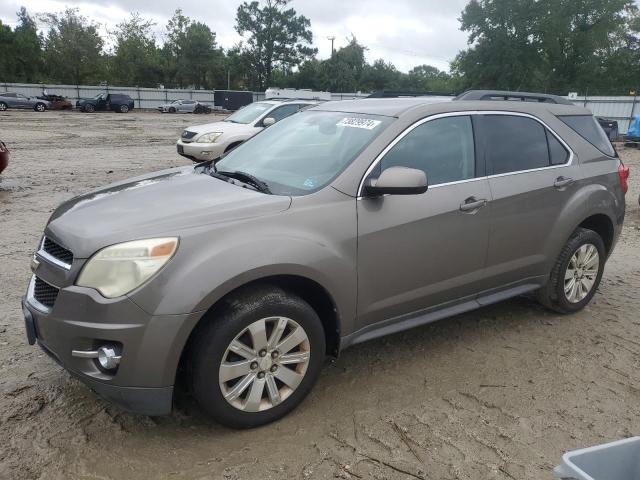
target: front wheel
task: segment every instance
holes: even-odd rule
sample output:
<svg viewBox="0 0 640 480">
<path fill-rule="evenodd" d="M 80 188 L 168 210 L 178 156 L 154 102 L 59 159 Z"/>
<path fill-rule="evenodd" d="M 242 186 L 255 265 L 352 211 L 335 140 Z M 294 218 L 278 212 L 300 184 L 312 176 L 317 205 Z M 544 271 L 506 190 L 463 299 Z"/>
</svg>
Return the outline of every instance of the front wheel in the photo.
<svg viewBox="0 0 640 480">
<path fill-rule="evenodd" d="M 313 386 L 320 372 L 325 354 L 325 338 L 322 324 L 317 314 L 309 304 L 300 298 L 277 287 L 264 286 L 247 290 L 227 301 L 224 306 L 211 316 L 198 333 L 191 351 L 191 384 L 194 397 L 203 410 L 220 423 L 236 428 L 251 428 L 274 421 L 287 414 L 300 404 Z"/>
<path fill-rule="evenodd" d="M 93 113 L 95 110 L 95 106 L 91 104 L 88 104 L 84 106 L 84 111 L 88 113 Z"/>
<path fill-rule="evenodd" d="M 589 303 L 595 294 L 601 280 L 606 259 L 606 253 L 604 243 L 600 235 L 591 230 L 578 227 L 563 248 L 552 270 L 548 284 L 539 291 L 538 296 L 541 303 L 551 309 L 560 313 L 571 313 L 579 311 Z"/>
<path fill-rule="evenodd" d="M 0 102 L 0 111 L 6 111 L 8 107 L 8 105 L 4 102 Z"/>
<path fill-rule="evenodd" d="M 44 112 L 46 109 L 46 105 L 42 103 L 38 103 L 34 106 L 34 110 L 38 112 Z"/>
</svg>

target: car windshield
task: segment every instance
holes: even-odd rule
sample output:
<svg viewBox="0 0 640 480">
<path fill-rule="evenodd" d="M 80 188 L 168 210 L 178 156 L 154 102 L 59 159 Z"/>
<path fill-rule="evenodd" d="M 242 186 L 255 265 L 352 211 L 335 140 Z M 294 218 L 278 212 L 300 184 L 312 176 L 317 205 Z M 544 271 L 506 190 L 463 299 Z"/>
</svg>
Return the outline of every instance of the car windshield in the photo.
<svg viewBox="0 0 640 480">
<path fill-rule="evenodd" d="M 270 127 L 224 156 L 216 165 L 218 171 L 248 173 L 266 184 L 274 195 L 304 195 L 320 189 L 329 183 L 376 137 L 394 120 L 390 117 L 338 112 L 317 111 L 311 110 L 294 115 L 283 120 Z"/>
<path fill-rule="evenodd" d="M 261 115 L 273 106 L 273 105 L 266 103 L 253 103 L 246 106 L 236 112 L 225 119 L 224 121 L 228 122 L 244 124 L 248 124 L 253 122 L 257 120 Z"/>
</svg>

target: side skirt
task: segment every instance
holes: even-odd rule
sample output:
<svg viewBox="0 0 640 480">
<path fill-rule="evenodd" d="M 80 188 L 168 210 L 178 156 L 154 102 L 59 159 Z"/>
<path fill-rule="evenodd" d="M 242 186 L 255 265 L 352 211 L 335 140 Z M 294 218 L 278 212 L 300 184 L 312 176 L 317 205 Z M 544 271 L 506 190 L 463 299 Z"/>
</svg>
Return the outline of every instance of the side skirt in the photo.
<svg viewBox="0 0 640 480">
<path fill-rule="evenodd" d="M 420 311 L 390 319 L 367 326 L 351 334 L 341 338 L 340 349 L 341 351 L 351 346 L 377 338 L 434 322 L 442 319 L 460 314 L 537 290 L 547 281 L 547 276 L 528 279 L 499 289 L 495 289 L 472 296 L 446 303 Z"/>
</svg>

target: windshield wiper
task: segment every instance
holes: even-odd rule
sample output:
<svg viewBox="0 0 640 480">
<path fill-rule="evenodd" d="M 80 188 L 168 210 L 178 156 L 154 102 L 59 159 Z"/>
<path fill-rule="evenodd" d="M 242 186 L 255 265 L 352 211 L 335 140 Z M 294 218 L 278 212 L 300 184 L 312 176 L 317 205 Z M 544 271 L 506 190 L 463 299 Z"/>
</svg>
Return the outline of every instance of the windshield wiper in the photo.
<svg viewBox="0 0 640 480">
<path fill-rule="evenodd" d="M 265 182 L 250 174 L 242 171 L 216 171 L 212 173 L 211 172 L 211 176 L 219 176 L 236 179 L 253 187 L 258 191 L 262 193 L 268 194 L 272 194 L 272 193 L 269 187 Z"/>
</svg>

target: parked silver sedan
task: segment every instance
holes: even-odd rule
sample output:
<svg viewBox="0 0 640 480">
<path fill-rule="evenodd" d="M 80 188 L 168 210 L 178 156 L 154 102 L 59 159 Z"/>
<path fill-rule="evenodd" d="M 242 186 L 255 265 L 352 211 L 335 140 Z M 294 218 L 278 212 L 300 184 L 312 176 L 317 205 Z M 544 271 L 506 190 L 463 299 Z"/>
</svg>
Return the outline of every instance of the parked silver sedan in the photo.
<svg viewBox="0 0 640 480">
<path fill-rule="evenodd" d="M 38 112 L 43 112 L 51 107 L 51 102 L 35 97 L 28 97 L 22 94 L 7 92 L 0 92 L 0 111 L 5 111 L 9 108 L 26 109 L 32 109 Z"/>
<path fill-rule="evenodd" d="M 198 101 L 194 100 L 175 100 L 173 102 L 159 106 L 158 109 L 161 113 L 211 113 L 211 107 Z"/>
</svg>

